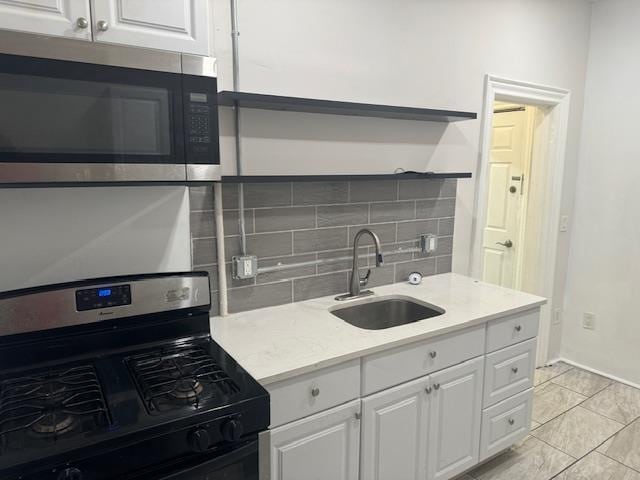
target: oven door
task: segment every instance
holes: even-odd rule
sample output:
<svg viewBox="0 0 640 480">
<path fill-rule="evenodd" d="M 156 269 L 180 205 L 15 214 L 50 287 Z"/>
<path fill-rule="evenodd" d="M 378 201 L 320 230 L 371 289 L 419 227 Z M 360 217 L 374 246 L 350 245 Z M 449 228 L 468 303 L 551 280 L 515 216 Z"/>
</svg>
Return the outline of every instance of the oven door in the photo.
<svg viewBox="0 0 640 480">
<path fill-rule="evenodd" d="M 258 463 L 258 441 L 253 441 L 246 445 L 230 452 L 226 454 L 197 465 L 183 468 L 179 471 L 162 475 L 153 478 L 160 480 L 258 480 L 259 476 Z"/>
<path fill-rule="evenodd" d="M 136 181 L 185 181 L 185 137 L 183 103 L 182 75 L 102 65 L 10 55 L 0 55 L 0 183 Z"/>
</svg>

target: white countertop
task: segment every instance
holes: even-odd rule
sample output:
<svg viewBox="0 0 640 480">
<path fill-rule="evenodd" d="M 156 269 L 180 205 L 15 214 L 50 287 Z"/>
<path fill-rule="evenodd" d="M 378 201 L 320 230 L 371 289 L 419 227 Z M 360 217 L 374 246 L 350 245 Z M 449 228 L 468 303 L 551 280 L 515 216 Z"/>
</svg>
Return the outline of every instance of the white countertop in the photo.
<svg viewBox="0 0 640 480">
<path fill-rule="evenodd" d="M 328 309 L 338 306 L 346 306 L 362 300 L 339 302 L 331 296 L 301 302 L 211 318 L 212 337 L 257 380 L 264 385 L 340 363 L 348 360 L 485 322 L 497 317 L 537 307 L 547 302 L 544 298 L 491 285 L 458 274 L 443 274 L 424 278 L 420 286 L 401 283 L 373 288 L 375 295 L 367 299 L 375 300 L 378 296 L 403 295 L 441 307 L 446 311 L 443 315 L 400 326 L 382 330 L 368 330 L 354 327 L 330 313 Z"/>
</svg>

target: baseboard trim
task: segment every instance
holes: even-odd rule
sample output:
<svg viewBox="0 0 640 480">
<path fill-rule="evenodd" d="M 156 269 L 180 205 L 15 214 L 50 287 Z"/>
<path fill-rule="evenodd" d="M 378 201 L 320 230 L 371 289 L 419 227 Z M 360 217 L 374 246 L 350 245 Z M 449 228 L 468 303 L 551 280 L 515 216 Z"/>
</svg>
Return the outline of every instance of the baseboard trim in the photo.
<svg viewBox="0 0 640 480">
<path fill-rule="evenodd" d="M 637 384 L 596 369 L 587 366 L 566 358 L 561 357 L 553 361 L 554 362 L 561 361 L 568 364 L 573 366 L 590 372 L 596 374 L 600 375 L 615 381 L 635 388 L 640 389 L 640 384 Z"/>
</svg>

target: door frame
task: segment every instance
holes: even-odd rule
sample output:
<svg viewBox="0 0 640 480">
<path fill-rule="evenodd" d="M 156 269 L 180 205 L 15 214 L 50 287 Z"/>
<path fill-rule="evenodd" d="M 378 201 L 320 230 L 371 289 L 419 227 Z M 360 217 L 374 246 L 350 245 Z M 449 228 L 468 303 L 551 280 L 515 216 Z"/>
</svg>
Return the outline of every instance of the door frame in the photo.
<svg viewBox="0 0 640 480">
<path fill-rule="evenodd" d="M 540 331 L 536 363 L 539 367 L 548 361 L 549 340 L 555 281 L 557 249 L 562 196 L 571 92 L 565 89 L 505 78 L 488 74 L 485 78 L 485 95 L 481 123 L 481 147 L 477 170 L 472 233 L 472 248 L 469 269 L 474 278 L 482 278 L 482 253 L 483 231 L 486 220 L 489 188 L 488 183 L 488 166 L 490 155 L 494 104 L 495 100 L 521 103 L 549 109 L 548 118 L 547 147 L 543 153 L 547 158 L 547 167 L 545 187 L 548 200 L 546 204 L 540 241 L 541 248 L 545 251 L 536 282 L 540 287 L 538 294 L 547 298 L 548 302 L 541 311 Z"/>
</svg>

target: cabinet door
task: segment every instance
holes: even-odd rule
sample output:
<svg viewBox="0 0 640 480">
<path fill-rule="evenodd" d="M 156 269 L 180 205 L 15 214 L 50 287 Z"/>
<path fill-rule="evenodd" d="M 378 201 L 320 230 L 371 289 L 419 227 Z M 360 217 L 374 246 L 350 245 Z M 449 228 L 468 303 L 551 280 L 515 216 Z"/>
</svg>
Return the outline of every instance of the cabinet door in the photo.
<svg viewBox="0 0 640 480">
<path fill-rule="evenodd" d="M 209 55 L 209 1 L 203 0 L 91 0 L 92 5 L 94 37 L 95 41 L 182 52 L 203 55 Z"/>
<path fill-rule="evenodd" d="M 480 429 L 481 419 L 484 357 L 480 357 L 430 375 L 430 381 L 433 389 L 430 401 L 430 420 L 427 461 L 428 479 L 433 480 L 451 478 L 476 464 L 479 457 Z"/>
<path fill-rule="evenodd" d="M 362 419 L 361 478 L 368 480 L 424 480 L 426 473 L 426 465 L 429 395 L 426 390 L 429 386 L 428 376 L 364 398 L 362 402 Z"/>
<path fill-rule="evenodd" d="M 0 29 L 14 30 L 47 35 L 62 36 L 79 39 L 91 40 L 91 25 L 89 0 L 0 0 Z M 81 19 L 86 20 L 84 24 Z"/>
<path fill-rule="evenodd" d="M 360 412 L 360 399 L 272 430 L 270 434 L 270 462 L 271 480 L 358 480 L 360 428 L 360 421 L 357 417 Z"/>
</svg>

